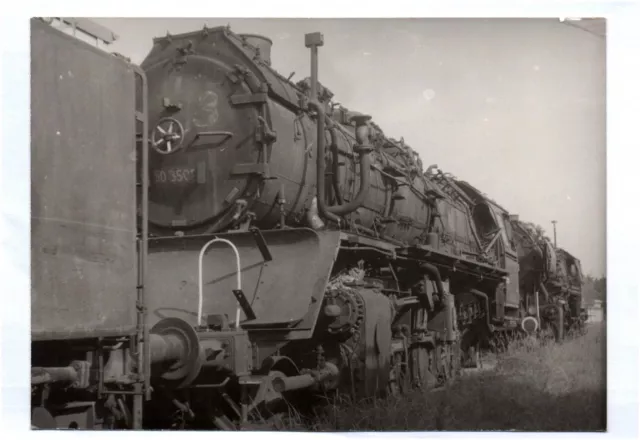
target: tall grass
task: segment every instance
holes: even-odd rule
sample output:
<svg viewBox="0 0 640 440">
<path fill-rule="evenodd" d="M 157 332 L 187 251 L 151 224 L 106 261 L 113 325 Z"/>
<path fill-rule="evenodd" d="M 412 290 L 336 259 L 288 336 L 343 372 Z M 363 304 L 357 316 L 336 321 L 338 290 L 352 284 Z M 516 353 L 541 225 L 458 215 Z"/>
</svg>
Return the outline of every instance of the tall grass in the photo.
<svg viewBox="0 0 640 440">
<path fill-rule="evenodd" d="M 519 344 L 494 360 L 492 369 L 464 375 L 444 389 L 427 393 L 417 391 L 399 398 L 391 398 L 363 405 L 338 404 L 326 409 L 306 429 L 320 431 L 392 431 L 437 430 L 460 431 L 494 430 L 543 431 L 602 431 L 606 429 L 606 376 L 605 331 L 603 323 L 590 326 L 586 335 L 560 344 L 541 345 L 534 343 Z"/>
</svg>

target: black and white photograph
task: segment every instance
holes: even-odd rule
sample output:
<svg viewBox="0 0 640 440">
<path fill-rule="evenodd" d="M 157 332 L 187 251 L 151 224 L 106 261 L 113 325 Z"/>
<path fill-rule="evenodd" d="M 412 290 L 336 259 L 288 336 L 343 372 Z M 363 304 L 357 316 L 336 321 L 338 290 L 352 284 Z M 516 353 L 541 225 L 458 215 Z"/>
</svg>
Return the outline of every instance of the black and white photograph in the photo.
<svg viewBox="0 0 640 440">
<path fill-rule="evenodd" d="M 608 314 L 607 205 L 607 68 L 609 23 L 606 17 L 241 18 L 204 17 L 30 17 L 29 139 L 30 221 L 30 430 L 53 430 L 373 432 L 434 431 L 603 432 L 608 431 L 607 323 L 617 317 Z"/>
</svg>

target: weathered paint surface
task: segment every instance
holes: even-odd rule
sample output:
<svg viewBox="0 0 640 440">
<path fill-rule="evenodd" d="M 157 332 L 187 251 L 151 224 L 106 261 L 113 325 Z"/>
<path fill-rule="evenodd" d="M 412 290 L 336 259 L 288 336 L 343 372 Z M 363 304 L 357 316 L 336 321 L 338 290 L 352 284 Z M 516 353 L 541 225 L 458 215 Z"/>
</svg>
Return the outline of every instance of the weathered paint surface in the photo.
<svg viewBox="0 0 640 440">
<path fill-rule="evenodd" d="M 32 121 L 31 137 L 32 259 L 32 333 L 34 339 L 77 336 L 102 335 L 129 332 L 135 327 L 136 277 L 136 242 L 135 131 L 134 108 L 135 90 L 133 69 L 122 60 L 63 34 L 38 21 L 32 20 L 31 61 L 31 95 Z"/>
<path fill-rule="evenodd" d="M 256 320 L 246 320 L 245 314 L 241 313 L 241 320 L 244 328 L 294 328 L 298 330 L 309 330 L 313 329 L 335 259 L 340 241 L 340 234 L 336 231 L 317 232 L 309 229 L 292 229 L 264 231 L 264 238 L 273 259 L 265 262 L 250 232 L 221 234 L 215 236 L 227 239 L 237 247 L 240 259 L 242 289 L 256 316 Z M 193 325 L 197 324 L 199 298 L 198 261 L 201 250 L 214 236 L 160 237 L 149 241 L 149 271 L 147 285 L 149 314 L 148 319 L 151 325 L 166 317 L 179 317 Z M 235 322 L 237 302 L 232 292 L 237 286 L 235 253 L 226 243 L 213 243 L 205 252 L 202 265 L 203 303 L 202 316 L 205 323 L 207 315 L 226 314 L 230 322 Z"/>
</svg>

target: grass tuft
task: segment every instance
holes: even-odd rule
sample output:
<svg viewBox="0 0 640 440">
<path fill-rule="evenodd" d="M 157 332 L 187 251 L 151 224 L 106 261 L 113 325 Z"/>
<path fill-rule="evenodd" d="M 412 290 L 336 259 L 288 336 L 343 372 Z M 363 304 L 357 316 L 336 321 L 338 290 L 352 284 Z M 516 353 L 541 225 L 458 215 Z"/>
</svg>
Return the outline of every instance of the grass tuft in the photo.
<svg viewBox="0 0 640 440">
<path fill-rule="evenodd" d="M 604 325 L 591 325 L 586 335 L 560 344 L 541 345 L 535 341 L 523 341 L 495 359 L 487 359 L 485 365 L 494 367 L 464 375 L 446 388 L 427 393 L 417 391 L 404 396 L 357 405 L 344 401 L 326 408 L 311 422 L 306 424 L 306 430 L 315 431 L 426 431 L 435 430 L 458 431 L 499 430 L 534 431 L 604 431 L 606 427 L 606 375 L 605 332 Z M 300 430 L 299 424 L 291 429 Z"/>
</svg>

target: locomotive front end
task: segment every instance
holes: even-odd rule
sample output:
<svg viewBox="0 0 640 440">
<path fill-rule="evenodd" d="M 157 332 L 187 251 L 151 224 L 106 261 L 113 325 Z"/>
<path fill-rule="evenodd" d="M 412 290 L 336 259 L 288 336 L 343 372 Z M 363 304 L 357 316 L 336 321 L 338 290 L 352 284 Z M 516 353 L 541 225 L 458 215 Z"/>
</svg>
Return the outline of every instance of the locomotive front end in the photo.
<svg viewBox="0 0 640 440">
<path fill-rule="evenodd" d="M 227 53 L 217 39 L 217 34 L 198 33 L 181 35 L 176 41 L 169 37 L 155 40 L 154 47 L 142 65 L 148 77 L 150 129 L 150 196 L 149 213 L 151 221 L 156 227 L 168 230 L 197 228 L 207 224 L 207 230 L 214 230 L 227 224 L 242 204 L 240 197 L 255 190 L 257 181 L 251 171 L 263 158 L 263 152 L 257 144 L 256 134 L 262 119 L 257 106 L 241 105 L 235 97 L 244 95 L 251 96 L 250 84 L 242 80 L 243 70 L 236 67 L 238 61 Z"/>
</svg>

